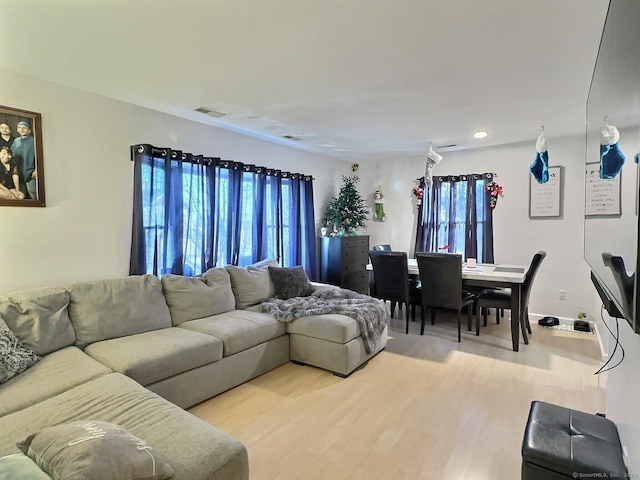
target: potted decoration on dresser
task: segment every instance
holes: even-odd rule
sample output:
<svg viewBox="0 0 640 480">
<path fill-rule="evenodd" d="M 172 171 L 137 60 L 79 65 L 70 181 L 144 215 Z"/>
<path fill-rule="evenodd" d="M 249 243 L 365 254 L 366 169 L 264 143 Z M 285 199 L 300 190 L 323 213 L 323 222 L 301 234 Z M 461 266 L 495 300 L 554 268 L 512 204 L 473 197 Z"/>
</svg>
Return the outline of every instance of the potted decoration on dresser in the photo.
<svg viewBox="0 0 640 480">
<path fill-rule="evenodd" d="M 343 184 L 337 197 L 332 198 L 326 208 L 325 217 L 325 224 L 333 228 L 331 236 L 351 236 L 355 235 L 358 228 L 366 226 L 366 222 L 369 212 L 366 208 L 364 200 L 357 190 L 355 185 L 360 180 L 356 174 L 349 176 L 342 176 Z"/>
</svg>

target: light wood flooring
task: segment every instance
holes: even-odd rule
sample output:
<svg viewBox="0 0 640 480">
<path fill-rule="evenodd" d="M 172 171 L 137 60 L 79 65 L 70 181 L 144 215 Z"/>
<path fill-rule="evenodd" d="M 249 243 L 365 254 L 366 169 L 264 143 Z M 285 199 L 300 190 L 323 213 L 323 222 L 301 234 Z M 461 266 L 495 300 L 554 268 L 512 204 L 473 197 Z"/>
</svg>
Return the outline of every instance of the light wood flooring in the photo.
<svg viewBox="0 0 640 480">
<path fill-rule="evenodd" d="M 190 412 L 233 435 L 245 444 L 249 453 L 251 480 L 419 480 L 423 479 L 516 480 L 520 478 L 521 442 L 531 400 L 542 400 L 593 413 L 605 411 L 606 375 L 593 376 L 602 363 L 596 338 L 592 335 L 548 329 L 532 324 L 533 334 L 529 345 L 521 344 L 519 354 L 511 350 L 508 312 L 499 326 L 492 317 L 478 338 L 463 327 L 462 343 L 457 344 L 455 321 L 439 314 L 436 326 L 427 326 L 424 337 L 419 335 L 419 321 L 412 323 L 409 336 L 404 334 L 404 322 L 394 318 L 387 348 L 346 380 L 322 370 L 290 363 L 192 408 Z"/>
</svg>

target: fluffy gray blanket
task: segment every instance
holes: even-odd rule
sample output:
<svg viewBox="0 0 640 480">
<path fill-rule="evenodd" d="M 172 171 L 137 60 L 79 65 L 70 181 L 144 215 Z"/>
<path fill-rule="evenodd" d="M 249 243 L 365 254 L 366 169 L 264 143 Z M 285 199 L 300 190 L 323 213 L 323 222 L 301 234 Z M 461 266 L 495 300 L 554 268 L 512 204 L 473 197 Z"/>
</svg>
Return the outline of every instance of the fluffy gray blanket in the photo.
<svg viewBox="0 0 640 480">
<path fill-rule="evenodd" d="M 280 322 L 288 322 L 304 316 L 328 314 L 341 314 L 355 319 L 359 325 L 366 352 L 372 354 L 385 327 L 389 322 L 389 313 L 383 301 L 349 290 L 336 288 L 317 290 L 307 297 L 296 297 L 286 300 L 270 299 L 262 303 L 260 307 L 260 312 L 272 314 Z"/>
</svg>

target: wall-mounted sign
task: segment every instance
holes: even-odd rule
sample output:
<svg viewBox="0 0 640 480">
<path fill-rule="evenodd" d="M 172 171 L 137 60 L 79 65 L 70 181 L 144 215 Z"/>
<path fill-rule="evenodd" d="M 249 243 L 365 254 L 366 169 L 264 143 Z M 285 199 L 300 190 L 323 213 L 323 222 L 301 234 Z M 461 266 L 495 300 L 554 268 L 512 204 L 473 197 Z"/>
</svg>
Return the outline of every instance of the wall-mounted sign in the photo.
<svg viewBox="0 0 640 480">
<path fill-rule="evenodd" d="M 534 176 L 530 174 L 529 218 L 558 217 L 562 217 L 562 198 L 561 194 L 562 188 L 562 173 L 563 167 L 560 166 L 548 167 L 548 181 L 544 183 L 538 183 Z"/>
<path fill-rule="evenodd" d="M 601 179 L 599 175 L 600 163 L 586 163 L 586 172 L 585 179 L 586 183 L 585 194 L 585 215 L 589 216 L 608 215 L 621 215 L 621 173 L 612 179 Z"/>
</svg>

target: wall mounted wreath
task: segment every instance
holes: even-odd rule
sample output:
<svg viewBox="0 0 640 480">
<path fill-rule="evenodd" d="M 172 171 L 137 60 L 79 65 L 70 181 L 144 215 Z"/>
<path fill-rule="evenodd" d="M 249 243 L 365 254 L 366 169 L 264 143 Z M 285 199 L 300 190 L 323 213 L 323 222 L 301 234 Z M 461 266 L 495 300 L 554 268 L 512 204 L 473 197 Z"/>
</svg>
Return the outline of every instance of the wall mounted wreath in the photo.
<svg viewBox="0 0 640 480">
<path fill-rule="evenodd" d="M 498 196 L 503 197 L 503 187 L 498 184 L 494 181 L 486 184 L 485 187 L 485 191 L 489 194 L 490 198 L 490 208 L 493 209 L 496 207 L 497 201 Z"/>
</svg>

